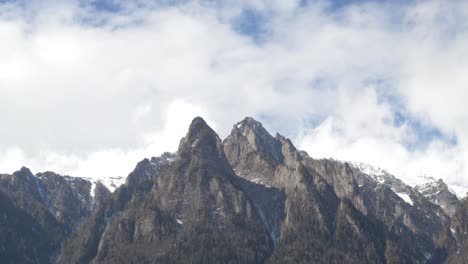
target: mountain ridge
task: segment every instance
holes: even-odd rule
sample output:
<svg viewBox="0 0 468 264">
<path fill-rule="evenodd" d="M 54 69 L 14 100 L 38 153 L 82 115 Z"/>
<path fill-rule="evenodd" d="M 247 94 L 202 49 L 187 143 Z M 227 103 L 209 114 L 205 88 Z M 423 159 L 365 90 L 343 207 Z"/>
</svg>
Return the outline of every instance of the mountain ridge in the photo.
<svg viewBox="0 0 468 264">
<path fill-rule="evenodd" d="M 46 231 L 59 227 L 49 248 L 36 248 L 47 252 L 49 257 L 27 254 L 22 258 L 20 252 L 4 247 L 0 239 L 0 258 L 8 257 L 12 262 L 20 260 L 26 263 L 147 263 L 225 262 L 244 263 L 401 263 L 455 263 L 461 259 L 459 254 L 465 246 L 464 228 L 465 202 L 451 196 L 444 182 L 419 188 L 408 185 L 386 171 L 359 164 L 323 159 L 313 159 L 306 152 L 298 150 L 289 139 L 279 134 L 273 136 L 255 119 L 248 117 L 234 125 L 230 134 L 222 141 L 201 117 L 196 117 L 191 123 L 187 133 L 181 140 L 177 152 L 142 160 L 115 191 L 108 190 L 103 184 L 47 172 L 34 175 L 26 167 L 13 174 L 0 176 L 0 200 L 9 201 L 18 197 L 25 199 L 25 203 L 18 202 L 4 205 L 13 216 L 26 213 L 28 219 L 48 219 L 41 226 Z M 25 245 L 37 246 L 37 233 L 24 233 L 5 219 L 0 235 L 13 230 Z M 38 213 L 26 211 L 20 206 L 31 204 L 38 208 Z M 439 201 L 457 199 L 453 204 Z M 77 207 L 61 200 L 83 205 Z M 55 182 L 62 184 L 59 189 L 53 186 Z M 441 189 L 445 195 L 438 195 Z"/>
</svg>

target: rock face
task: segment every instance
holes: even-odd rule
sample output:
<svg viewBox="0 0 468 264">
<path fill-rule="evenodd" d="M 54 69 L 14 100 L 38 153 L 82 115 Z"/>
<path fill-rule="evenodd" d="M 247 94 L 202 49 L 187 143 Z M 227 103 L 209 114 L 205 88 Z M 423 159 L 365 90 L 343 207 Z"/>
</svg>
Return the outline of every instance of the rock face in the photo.
<svg viewBox="0 0 468 264">
<path fill-rule="evenodd" d="M 466 198 L 462 200 L 460 205 L 457 209 L 452 219 L 450 227 L 446 231 L 446 235 L 442 241 L 447 247 L 447 256 L 446 263 L 455 264 L 462 263 L 466 263 L 468 259 L 468 200 Z"/>
<path fill-rule="evenodd" d="M 377 263 L 428 262 L 438 257 L 436 242 L 449 221 L 448 217 L 440 207 L 428 201 L 425 197 L 390 174 L 380 175 L 369 175 L 367 170 L 350 164 L 332 160 L 314 160 L 305 153 L 297 150 L 289 140 L 280 135 L 270 136 L 259 122 L 247 118 L 234 126 L 231 133 L 224 142 L 224 149 L 227 157 L 238 176 L 256 184 L 257 188 L 245 188 L 246 192 L 261 213 L 267 217 L 269 229 L 276 240 L 276 248 L 268 261 L 282 263 L 290 261 L 296 263 L 302 261 L 332 263 L 343 261 L 350 263 L 359 263 L 366 262 Z"/>
<path fill-rule="evenodd" d="M 271 136 L 262 124 L 251 118 L 246 118 L 234 126 L 230 134 L 223 142 L 202 118 L 195 118 L 175 153 L 165 153 L 159 157 L 142 160 L 128 176 L 124 184 L 111 193 L 104 184 L 60 175 L 50 172 L 33 175 L 25 168 L 11 175 L 0 175 L 0 259 L 2 263 L 445 263 L 464 263 L 468 249 L 468 201 L 453 200 L 448 188 L 442 181 L 412 188 L 386 171 L 363 164 L 352 164 L 329 159 L 313 159 L 307 153 L 297 150 L 290 140 L 280 135 Z"/>
</svg>

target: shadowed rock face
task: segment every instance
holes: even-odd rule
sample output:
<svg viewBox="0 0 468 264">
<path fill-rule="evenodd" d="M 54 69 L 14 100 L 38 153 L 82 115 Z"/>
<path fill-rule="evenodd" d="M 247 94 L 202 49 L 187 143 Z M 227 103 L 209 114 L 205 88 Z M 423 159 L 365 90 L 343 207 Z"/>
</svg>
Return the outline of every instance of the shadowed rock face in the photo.
<svg viewBox="0 0 468 264">
<path fill-rule="evenodd" d="M 258 121 L 248 117 L 234 126 L 230 135 L 222 142 L 214 131 L 199 117 L 193 120 L 176 153 L 165 153 L 158 157 L 142 160 L 128 176 L 124 185 L 112 193 L 101 183 L 96 183 L 93 195 L 89 194 L 92 186 L 89 181 L 48 172 L 33 175 L 26 167 L 11 175 L 0 175 L 0 259 L 2 263 L 339 263 L 463 263 L 467 250 L 468 204 L 465 200 L 452 211 L 439 207 L 440 189 L 413 189 L 386 171 L 373 174 L 357 165 L 327 159 L 317 160 L 296 149 L 290 140 L 280 135 L 271 136 Z"/>
<path fill-rule="evenodd" d="M 0 258 L 4 263 L 49 263 L 54 262 L 62 243 L 71 233 L 77 229 L 90 214 L 92 207 L 90 192 L 91 182 L 81 179 L 61 176 L 50 172 L 42 173 L 34 176 L 29 169 L 23 168 L 12 175 L 1 175 L 0 180 Z"/>
</svg>

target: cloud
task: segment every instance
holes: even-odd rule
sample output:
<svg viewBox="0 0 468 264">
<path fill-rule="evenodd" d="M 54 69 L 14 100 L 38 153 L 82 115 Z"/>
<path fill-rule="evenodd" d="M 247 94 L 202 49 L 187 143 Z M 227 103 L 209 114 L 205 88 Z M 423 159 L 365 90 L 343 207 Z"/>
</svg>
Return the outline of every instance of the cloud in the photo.
<svg viewBox="0 0 468 264">
<path fill-rule="evenodd" d="M 303 1 L 179 1 L 172 3 L 142 0 L 130 4 L 126 1 L 109 1 L 106 5 L 90 1 L 34 1 L 29 4 L 6 3 L 0 5 L 0 164 L 0 171 L 9 172 L 24 164 L 35 170 L 50 170 L 73 175 L 92 176 L 126 175 L 139 159 L 174 150 L 193 116 L 202 115 L 215 127 L 222 137 L 226 136 L 234 123 L 247 115 L 258 117 L 272 133 L 278 131 L 292 138 L 313 157 L 333 157 L 346 160 L 361 160 L 383 167 L 406 179 L 422 173 L 442 177 L 452 183 L 468 185 L 468 133 L 468 114 L 463 111 L 466 95 L 466 25 L 468 10 L 461 1 L 432 1 L 401 3 L 367 1 L 336 7 L 326 1 L 307 3 Z"/>
<path fill-rule="evenodd" d="M 20 147 L 10 147 L 0 153 L 0 168 L 6 172 L 11 172 L 16 170 L 22 166 L 26 165 L 38 171 L 45 171 L 49 170 L 76 176 L 89 177 L 93 179 L 98 179 L 115 176 L 126 176 L 134 167 L 136 163 L 146 157 L 151 157 L 164 152 L 176 152 L 180 139 L 184 136 L 193 116 L 204 116 L 214 129 L 216 129 L 216 122 L 210 119 L 210 115 L 205 112 L 201 106 L 194 105 L 180 100 L 176 100 L 169 103 L 163 114 L 162 125 L 163 129 L 156 132 L 142 133 L 141 138 L 144 143 L 142 147 L 126 149 L 116 147 L 114 148 L 107 148 L 94 151 L 87 151 L 73 152 L 68 154 L 52 151 L 46 148 L 37 153 L 31 155 L 27 153 Z M 145 118 L 145 113 L 139 115 L 139 118 Z"/>
</svg>

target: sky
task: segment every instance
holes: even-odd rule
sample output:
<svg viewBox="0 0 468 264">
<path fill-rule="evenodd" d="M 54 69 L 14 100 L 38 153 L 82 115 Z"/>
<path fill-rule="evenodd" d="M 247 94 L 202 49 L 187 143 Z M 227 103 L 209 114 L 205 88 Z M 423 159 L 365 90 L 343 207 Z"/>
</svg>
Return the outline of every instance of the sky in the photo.
<svg viewBox="0 0 468 264">
<path fill-rule="evenodd" d="M 297 147 L 306 151 L 312 157 L 365 162 L 384 169 L 409 182 L 421 174 L 441 178 L 449 183 L 468 187 L 468 86 L 468 4 L 464 1 L 449 0 L 409 1 L 337 0 L 333 1 L 279 0 L 201 0 L 197 1 L 49 0 L 0 1 L 0 172 L 10 173 L 25 165 L 35 172 L 50 170 L 63 174 L 92 177 L 126 176 L 140 159 L 175 150 L 193 118 L 201 115 L 224 139 L 235 124 L 246 116 L 256 117 L 273 134 L 278 132 L 292 139 Z"/>
</svg>

